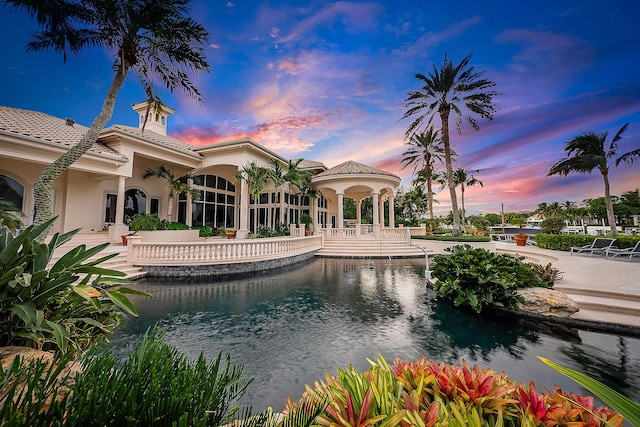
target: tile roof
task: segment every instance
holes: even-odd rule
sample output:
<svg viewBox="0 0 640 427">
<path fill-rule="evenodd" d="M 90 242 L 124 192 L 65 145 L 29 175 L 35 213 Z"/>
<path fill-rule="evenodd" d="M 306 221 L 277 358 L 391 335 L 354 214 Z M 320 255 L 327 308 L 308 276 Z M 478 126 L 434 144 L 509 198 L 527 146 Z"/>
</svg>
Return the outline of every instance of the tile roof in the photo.
<svg viewBox="0 0 640 427">
<path fill-rule="evenodd" d="M 331 176 L 342 175 L 364 174 L 389 176 L 400 179 L 395 175 L 377 168 L 353 161 L 348 161 L 338 165 L 315 176 L 314 178 Z"/>
<path fill-rule="evenodd" d="M 191 145 L 177 139 L 159 134 L 153 131 L 145 129 L 143 134 L 140 129 L 136 127 L 121 125 L 112 125 L 112 128 L 150 142 L 166 146 L 175 150 L 189 153 L 200 156 L 194 152 L 194 146 Z"/>
<path fill-rule="evenodd" d="M 70 121 L 73 124 L 67 124 L 68 119 L 63 119 L 39 112 L 14 108 L 10 107 L 0 106 L 0 130 L 22 136 L 26 136 L 70 147 L 78 143 L 89 128 Z M 100 142 L 95 142 L 89 151 L 95 153 L 108 154 L 115 155 L 125 160 L 128 159 L 112 148 Z"/>
</svg>

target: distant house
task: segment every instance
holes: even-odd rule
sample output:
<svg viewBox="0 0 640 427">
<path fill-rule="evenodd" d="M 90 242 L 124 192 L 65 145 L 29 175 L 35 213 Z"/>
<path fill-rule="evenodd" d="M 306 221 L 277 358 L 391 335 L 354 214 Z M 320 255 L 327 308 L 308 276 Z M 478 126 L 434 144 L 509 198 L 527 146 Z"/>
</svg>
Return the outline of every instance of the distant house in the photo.
<svg viewBox="0 0 640 427">
<path fill-rule="evenodd" d="M 167 135 L 168 120 L 174 111 L 167 107 L 150 117 L 142 131 L 147 103 L 139 103 L 132 106 L 137 115 L 137 127 L 114 125 L 104 130 L 92 148 L 57 179 L 53 186 L 54 214 L 58 216 L 54 231 L 67 231 L 81 227 L 84 234 L 108 229 L 114 242 L 126 228 L 125 222 L 128 217 L 141 212 L 158 214 L 161 218 L 169 217 L 192 226 L 209 226 L 237 229 L 239 238 L 246 237 L 261 225 L 274 226 L 277 222 L 296 223 L 303 214 L 311 214 L 315 228 L 338 227 L 341 222 L 343 197 L 351 197 L 359 201 L 373 196 L 375 206 L 380 207 L 373 223 L 379 225 L 384 217 L 381 207 L 385 198 L 392 198 L 400 179 L 395 175 L 355 162 L 348 162 L 331 169 L 319 162 L 304 159 L 298 167 L 318 173 L 312 184 L 321 192 L 320 198 L 301 197 L 300 189 L 268 187 L 256 200 L 250 197 L 247 183 L 233 178 L 241 167 L 253 162 L 266 167 L 275 159 L 287 165 L 287 160 L 253 140 L 246 138 L 203 146 L 193 146 Z M 0 106 L 0 197 L 11 201 L 25 214 L 25 224 L 31 223 L 34 216 L 33 186 L 41 171 L 81 138 L 87 128 L 69 119 L 62 119 L 38 112 Z M 176 178 L 189 173 L 200 177 L 194 185 L 201 193 L 200 201 L 193 201 L 182 195 L 173 206 L 174 212 L 168 213 L 169 188 L 165 180 L 143 178 L 144 171 L 161 165 L 172 171 Z"/>
</svg>

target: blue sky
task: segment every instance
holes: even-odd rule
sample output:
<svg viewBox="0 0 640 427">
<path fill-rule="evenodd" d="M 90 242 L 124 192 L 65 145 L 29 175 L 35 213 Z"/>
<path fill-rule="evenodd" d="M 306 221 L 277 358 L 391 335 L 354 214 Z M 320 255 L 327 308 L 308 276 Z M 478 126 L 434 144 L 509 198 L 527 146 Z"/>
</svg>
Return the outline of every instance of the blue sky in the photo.
<svg viewBox="0 0 640 427">
<path fill-rule="evenodd" d="M 535 2 L 419 1 L 201 1 L 193 1 L 191 14 L 211 32 L 207 54 L 213 72 L 194 77 L 203 94 L 203 104 L 194 103 L 182 93 L 164 94 L 163 101 L 177 110 L 169 123 L 171 135 L 196 145 L 248 136 L 287 158 L 303 157 L 324 162 L 329 168 L 350 159 L 383 168 L 400 176 L 408 187 L 412 170 L 399 170 L 407 121 L 401 121 L 407 92 L 420 88 L 414 73 L 426 73 L 442 63 L 445 53 L 456 62 L 472 53 L 471 65 L 497 83 L 499 109 L 493 121 L 480 121 L 480 132 L 467 127 L 451 135 L 462 168 L 477 169 L 485 187 L 468 188 L 464 198 L 469 213 L 498 212 L 503 202 L 507 211 L 534 209 L 537 203 L 568 200 L 579 201 L 604 194 L 600 173 L 562 177 L 545 177 L 551 164 L 563 157 L 563 143 L 586 130 L 614 134 L 625 123 L 630 123 L 619 148 L 620 154 L 640 147 L 640 2 L 632 0 L 542 1 Z M 0 69 L 0 104 L 40 111 L 89 125 L 100 108 L 111 77 L 111 53 L 97 49 L 87 50 L 65 62 L 53 52 L 27 52 L 25 46 L 36 26 L 30 17 L 0 7 L 2 65 Z M 135 125 L 138 119 L 129 106 L 145 98 L 133 74 L 119 95 L 112 123 Z M 613 195 L 640 188 L 640 163 L 616 167 L 611 173 Z M 438 194 L 437 213 L 444 214 L 450 209 L 447 190 Z"/>
</svg>

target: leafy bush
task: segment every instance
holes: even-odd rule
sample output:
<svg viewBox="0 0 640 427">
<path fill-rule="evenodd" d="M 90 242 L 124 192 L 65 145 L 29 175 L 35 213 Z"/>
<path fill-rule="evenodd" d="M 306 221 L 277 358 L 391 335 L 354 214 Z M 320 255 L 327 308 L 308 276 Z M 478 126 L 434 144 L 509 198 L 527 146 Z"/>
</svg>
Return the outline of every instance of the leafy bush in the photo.
<svg viewBox="0 0 640 427">
<path fill-rule="evenodd" d="M 167 223 L 165 227 L 166 230 L 189 230 L 190 228 L 189 226 L 183 223 L 179 222 L 170 222 L 172 223 Z"/>
<path fill-rule="evenodd" d="M 129 225 L 129 230 L 140 231 L 150 231 L 161 230 L 165 229 L 166 225 L 166 221 L 160 219 L 157 214 L 138 213 L 132 216 Z"/>
<path fill-rule="evenodd" d="M 262 225 L 258 227 L 257 237 L 260 238 L 278 237 L 285 236 L 290 236 L 290 230 L 288 225 L 280 223 L 277 223 L 274 229 L 268 226 L 262 226 Z"/>
<path fill-rule="evenodd" d="M 564 218 L 557 216 L 549 216 L 544 219 L 541 223 L 541 228 L 543 233 L 554 234 L 560 234 L 565 225 Z"/>
<path fill-rule="evenodd" d="M 213 362 L 206 361 L 203 355 L 194 361 L 187 358 L 153 331 L 145 335 L 122 362 L 109 351 L 104 351 L 96 347 L 81 357 L 82 371 L 71 381 L 61 375 L 63 367 L 69 360 L 59 356 L 52 365 L 39 361 L 21 367 L 18 361 L 2 375 L 2 396 L 8 397 L 0 411 L 0 425 L 33 425 L 106 426 L 221 426 L 229 423 L 238 411 L 237 401 L 243 394 L 251 381 L 243 377 L 241 365 L 231 365 L 229 356 L 219 355 Z M 21 399 L 14 399 L 20 392 L 20 378 L 27 384 Z M 61 384 L 67 389 L 53 399 Z"/>
<path fill-rule="evenodd" d="M 549 263 L 545 266 L 539 264 L 531 263 L 530 266 L 535 270 L 542 280 L 546 283 L 548 287 L 552 287 L 556 281 L 561 280 L 562 276 L 562 272 L 558 269 L 554 267 Z"/>
<path fill-rule="evenodd" d="M 199 237 L 209 237 L 214 235 L 214 232 L 211 226 L 203 226 L 199 227 L 193 227 L 194 229 L 198 229 L 199 231 Z"/>
<path fill-rule="evenodd" d="M 80 229 L 63 234 L 56 233 L 47 245 L 34 240 L 53 223 L 53 219 L 39 226 L 30 226 L 14 238 L 5 228 L 0 235 L 0 346 L 11 345 L 25 345 L 46 350 L 50 349 L 66 351 L 87 348 L 96 340 L 109 334 L 119 323 L 124 312 L 137 315 L 135 308 L 125 294 L 149 295 L 123 286 L 132 282 L 121 278 L 125 273 L 97 266 L 117 254 L 110 254 L 95 260 L 89 260 L 109 245 L 108 243 L 88 249 L 83 245 L 74 248 L 49 267 L 54 250 L 72 238 Z"/>
<path fill-rule="evenodd" d="M 434 289 L 437 294 L 453 301 L 455 306 L 468 306 L 479 314 L 484 306 L 494 303 L 501 303 L 508 307 L 515 307 L 518 297 L 516 289 L 526 287 L 543 287 L 547 286 L 531 266 L 523 262 L 524 257 L 505 254 L 497 254 L 484 249 L 475 249 L 468 245 L 458 245 L 444 249 L 452 254 L 434 255 L 431 269 L 432 275 L 438 279 L 434 285 Z"/>
<path fill-rule="evenodd" d="M 326 375 L 325 381 L 316 382 L 312 387 L 308 385 L 300 400 L 296 402 L 288 400 L 284 413 L 297 413 L 315 401 L 315 408 L 324 408 L 314 422 L 306 425 L 357 426 L 456 426 L 550 426 L 574 425 L 597 426 L 603 425 L 620 426 L 624 423 L 622 416 L 605 407 L 595 408 L 593 398 L 567 393 L 556 387 L 553 392 L 546 390 L 544 394 L 538 393 L 533 383 L 526 385 L 514 382 L 504 374 L 476 366 L 470 367 L 463 361 L 461 366 L 447 365 L 421 359 L 415 362 L 397 360 L 391 367 L 381 355 L 367 372 L 361 373 L 350 367 L 345 370 L 338 370 L 337 376 Z"/>
<path fill-rule="evenodd" d="M 589 245 L 598 237 L 603 237 L 601 236 L 595 236 L 571 234 L 562 234 L 558 235 L 552 234 L 541 234 L 536 234 L 536 241 L 539 247 L 546 249 L 569 251 L 572 246 L 580 246 Z M 632 248 L 640 239 L 640 237 L 634 236 L 619 236 L 621 235 L 615 237 L 617 241 L 613 244 L 619 248 Z"/>
<path fill-rule="evenodd" d="M 443 235 L 445 236 L 439 235 L 434 235 L 430 236 L 412 236 L 412 239 L 430 240 L 437 241 L 467 242 L 490 242 L 491 240 L 489 236 L 456 236 L 456 237 L 449 235 L 450 236 Z"/>
</svg>

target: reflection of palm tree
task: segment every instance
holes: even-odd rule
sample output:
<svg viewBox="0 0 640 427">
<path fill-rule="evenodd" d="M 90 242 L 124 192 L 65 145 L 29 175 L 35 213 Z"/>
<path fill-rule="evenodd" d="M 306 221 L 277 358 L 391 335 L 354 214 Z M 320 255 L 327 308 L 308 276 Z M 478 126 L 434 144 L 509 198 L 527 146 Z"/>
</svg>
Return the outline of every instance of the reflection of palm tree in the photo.
<svg viewBox="0 0 640 427">
<path fill-rule="evenodd" d="M 571 173 L 590 173 L 597 168 L 603 177 L 605 194 L 604 196 L 607 216 L 612 236 L 617 236 L 616 222 L 610 190 L 609 173 L 613 158 L 617 155 L 617 144 L 628 126 L 628 122 L 618 131 L 609 144 L 608 149 L 605 145 L 608 137 L 608 132 L 597 134 L 593 132 L 584 133 L 565 143 L 564 151 L 568 157 L 561 159 L 552 166 L 548 175 L 567 175 Z M 615 161 L 615 167 L 621 162 L 632 163 L 640 157 L 640 148 L 621 155 Z"/>
<path fill-rule="evenodd" d="M 407 129 L 404 137 L 409 138 L 417 132 L 424 123 L 429 128 L 435 116 L 440 116 L 447 181 L 450 192 L 453 216 L 453 236 L 460 236 L 460 219 L 454 182 L 451 147 L 449 133 L 449 116 L 453 112 L 456 117 L 456 127 L 460 132 L 464 119 L 477 131 L 479 126 L 474 116 L 479 116 L 491 120 L 496 109 L 493 103 L 493 97 L 500 94 L 489 89 L 496 85 L 492 81 L 481 78 L 484 72 L 476 72 L 473 67 L 467 67 L 472 55 L 468 55 L 457 66 L 445 55 L 443 63 L 439 68 L 433 67 L 433 72 L 426 76 L 419 73 L 414 76 L 424 84 L 420 90 L 409 92 L 405 101 L 408 108 L 402 119 L 417 116 Z M 471 114 L 464 115 L 462 108 L 466 108 Z"/>
<path fill-rule="evenodd" d="M 22 227 L 22 222 L 19 217 L 22 214 L 16 206 L 11 202 L 7 200 L 0 198 L 0 229 L 4 226 L 12 230 Z"/>
<path fill-rule="evenodd" d="M 208 35 L 206 29 L 187 16 L 187 0 L 169 0 L 165 1 L 143 0 L 133 3 L 111 0 L 100 2 L 95 1 L 65 2 L 70 7 L 51 7 L 50 2 L 35 2 L 28 0 L 12 0 L 12 8 L 23 10 L 36 19 L 43 30 L 34 34 L 34 39 L 27 44 L 28 49 L 37 51 L 51 49 L 66 56 L 69 51 L 76 54 L 86 47 L 104 46 L 114 53 L 113 78 L 100 112 L 80 141 L 45 168 L 36 181 L 34 188 L 34 196 L 36 215 L 35 224 L 41 224 L 52 217 L 51 187 L 54 181 L 71 165 L 91 148 L 113 114 L 116 98 L 129 70 L 135 70 L 145 91 L 152 101 L 158 100 L 154 81 L 160 81 L 171 90 L 180 87 L 191 97 L 199 100 L 200 92 L 188 78 L 187 71 L 207 71 L 211 68 L 204 58 Z"/>
</svg>

